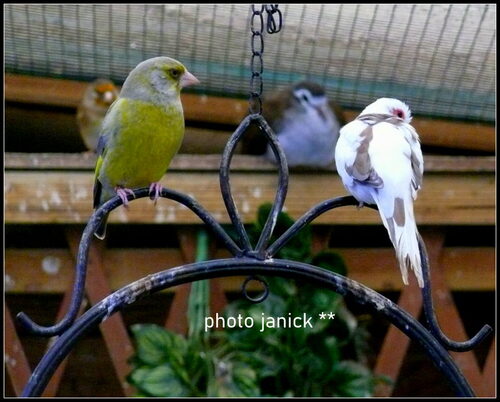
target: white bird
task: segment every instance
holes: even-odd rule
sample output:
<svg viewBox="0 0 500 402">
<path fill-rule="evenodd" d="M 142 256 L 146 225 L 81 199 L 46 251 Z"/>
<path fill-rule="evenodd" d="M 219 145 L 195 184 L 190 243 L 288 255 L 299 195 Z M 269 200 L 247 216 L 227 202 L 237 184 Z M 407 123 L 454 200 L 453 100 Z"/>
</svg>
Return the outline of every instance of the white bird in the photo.
<svg viewBox="0 0 500 402">
<path fill-rule="evenodd" d="M 411 125 L 411 112 L 408 106 L 399 100 L 390 98 L 380 98 L 365 108 L 357 118 L 342 128 L 335 152 L 337 170 L 347 190 L 359 201 L 361 207 L 364 203 L 377 205 L 381 218 L 395 249 L 404 283 L 408 285 L 408 268 L 413 270 L 420 287 L 424 287 L 418 241 L 418 233 L 413 210 L 413 203 L 422 184 L 424 163 L 418 134 Z"/>
<path fill-rule="evenodd" d="M 343 122 L 340 108 L 333 103 L 329 103 L 323 87 L 313 82 L 303 81 L 276 93 L 274 97 L 267 98 L 263 106 L 264 116 L 278 136 L 278 140 L 285 154 L 289 166 L 304 166 L 324 168 L 333 165 L 335 145 L 338 139 L 340 127 Z M 272 162 L 276 162 L 272 147 L 268 144 L 265 157 Z"/>
</svg>

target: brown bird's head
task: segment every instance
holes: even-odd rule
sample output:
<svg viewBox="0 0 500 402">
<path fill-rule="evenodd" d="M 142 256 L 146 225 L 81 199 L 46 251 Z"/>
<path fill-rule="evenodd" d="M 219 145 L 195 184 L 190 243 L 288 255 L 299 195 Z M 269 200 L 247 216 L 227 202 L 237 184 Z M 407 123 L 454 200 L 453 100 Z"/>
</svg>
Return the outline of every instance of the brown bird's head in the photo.
<svg viewBox="0 0 500 402">
<path fill-rule="evenodd" d="M 96 105 L 107 108 L 115 101 L 118 96 L 119 92 L 118 88 L 110 80 L 102 79 L 98 79 L 92 83 L 90 89 L 91 89 L 90 94 L 92 98 Z"/>
</svg>

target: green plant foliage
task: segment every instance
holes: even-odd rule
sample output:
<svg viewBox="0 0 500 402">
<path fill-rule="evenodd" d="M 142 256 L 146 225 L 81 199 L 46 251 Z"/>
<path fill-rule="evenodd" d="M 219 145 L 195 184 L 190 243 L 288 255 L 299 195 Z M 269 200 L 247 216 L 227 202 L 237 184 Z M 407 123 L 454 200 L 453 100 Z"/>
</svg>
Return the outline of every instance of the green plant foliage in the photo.
<svg viewBox="0 0 500 402">
<path fill-rule="evenodd" d="M 136 387 L 140 396 L 175 396 L 242 397 L 259 396 L 312 397 L 327 396 L 350 397 L 367 397 L 372 395 L 375 383 L 383 379 L 374 376 L 364 364 L 368 335 L 356 318 L 347 308 L 342 297 L 334 292 L 306 283 L 301 283 L 276 277 L 266 277 L 270 292 L 268 298 L 258 305 L 241 298 L 227 305 L 223 317 L 251 317 L 255 325 L 229 328 L 222 331 L 205 331 L 203 320 L 208 315 L 209 296 L 207 280 L 193 284 L 188 305 L 189 338 L 184 337 L 154 325 L 136 325 L 131 328 L 136 344 L 136 353 L 132 360 L 133 370 L 127 380 Z M 345 276 L 348 268 L 339 255 L 329 250 L 311 255 L 312 233 L 310 227 L 305 227 L 280 251 L 277 257 L 306 262 Z M 259 208 L 256 222 L 249 232 L 250 240 L 256 244 L 272 205 L 265 204 Z M 286 213 L 280 213 L 272 241 L 283 233 L 294 223 Z M 206 259 L 207 241 L 206 233 L 200 232 L 198 239 L 198 260 Z M 288 325 L 294 317 L 303 317 L 295 328 Z M 334 314 L 333 318 L 320 318 L 321 313 Z M 277 317 L 284 317 L 280 323 Z"/>
<path fill-rule="evenodd" d="M 214 344 L 210 346 L 205 345 L 201 337 L 186 338 L 153 324 L 138 324 L 131 327 L 136 345 L 136 353 L 131 362 L 133 369 L 126 380 L 136 387 L 140 396 L 158 397 L 207 396 L 221 397 L 238 396 L 252 396 L 259 395 L 256 372 L 246 362 L 225 352 L 226 348 Z"/>
<path fill-rule="evenodd" d="M 334 293 L 301 284 L 300 290 L 294 282 L 276 278 L 267 278 L 270 289 L 270 295 L 263 303 L 253 304 L 245 300 L 237 300 L 226 307 L 226 317 L 233 317 L 239 314 L 252 317 L 257 324 L 250 328 L 240 328 L 226 329 L 227 339 L 232 348 L 241 352 L 240 357 L 246 360 L 256 371 L 263 394 L 271 396 L 368 396 L 372 394 L 375 379 L 368 369 L 359 363 L 349 360 L 348 351 L 366 346 L 354 341 L 363 329 L 358 327 L 356 319 L 345 306 L 342 298 Z M 262 317 L 297 317 L 304 314 L 312 318 L 313 328 L 261 328 Z M 318 315 L 322 312 L 336 314 L 334 319 L 320 319 Z M 356 357 L 359 353 L 351 353 Z"/>
<path fill-rule="evenodd" d="M 280 258 L 306 262 L 310 255 L 312 240 L 312 234 L 310 226 L 306 226 L 301 230 L 277 253 L 276 257 Z M 256 221 L 253 226 L 248 232 L 251 241 L 256 244 L 266 222 L 272 206 L 270 203 L 265 203 L 259 207 Z M 278 216 L 273 234 L 271 238 L 271 243 L 286 231 L 294 222 L 288 214 L 282 212 Z"/>
<path fill-rule="evenodd" d="M 131 327 L 136 343 L 136 353 L 132 362 L 135 367 L 128 379 L 142 394 L 149 396 L 156 396 L 169 395 L 185 396 L 189 395 L 193 385 L 191 379 L 187 374 L 186 365 L 196 365 L 189 355 L 190 346 L 187 340 L 183 337 L 158 326 L 138 324 Z"/>
</svg>

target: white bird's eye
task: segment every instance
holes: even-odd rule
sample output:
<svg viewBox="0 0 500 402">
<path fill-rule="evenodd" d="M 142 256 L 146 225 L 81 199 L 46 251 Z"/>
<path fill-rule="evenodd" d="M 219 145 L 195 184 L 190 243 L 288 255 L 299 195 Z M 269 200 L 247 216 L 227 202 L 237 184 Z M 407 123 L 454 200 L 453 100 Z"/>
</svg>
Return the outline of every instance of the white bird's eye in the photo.
<svg viewBox="0 0 500 402">
<path fill-rule="evenodd" d="M 393 109 L 392 114 L 398 117 L 399 118 L 403 119 L 405 118 L 405 114 L 403 110 L 398 108 L 394 108 L 396 109 Z"/>
</svg>

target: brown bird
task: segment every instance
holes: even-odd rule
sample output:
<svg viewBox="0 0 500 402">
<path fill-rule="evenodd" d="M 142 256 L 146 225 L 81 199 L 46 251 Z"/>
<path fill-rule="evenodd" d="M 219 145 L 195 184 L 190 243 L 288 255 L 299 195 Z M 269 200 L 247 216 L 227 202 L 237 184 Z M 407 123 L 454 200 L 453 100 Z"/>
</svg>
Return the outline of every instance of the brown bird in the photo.
<svg viewBox="0 0 500 402">
<path fill-rule="evenodd" d="M 81 101 L 77 108 L 77 121 L 81 137 L 89 151 L 94 152 L 96 151 L 99 136 L 102 122 L 111 104 L 115 101 L 119 93 L 119 89 L 110 80 L 104 79 L 98 79 L 88 85 Z"/>
</svg>

